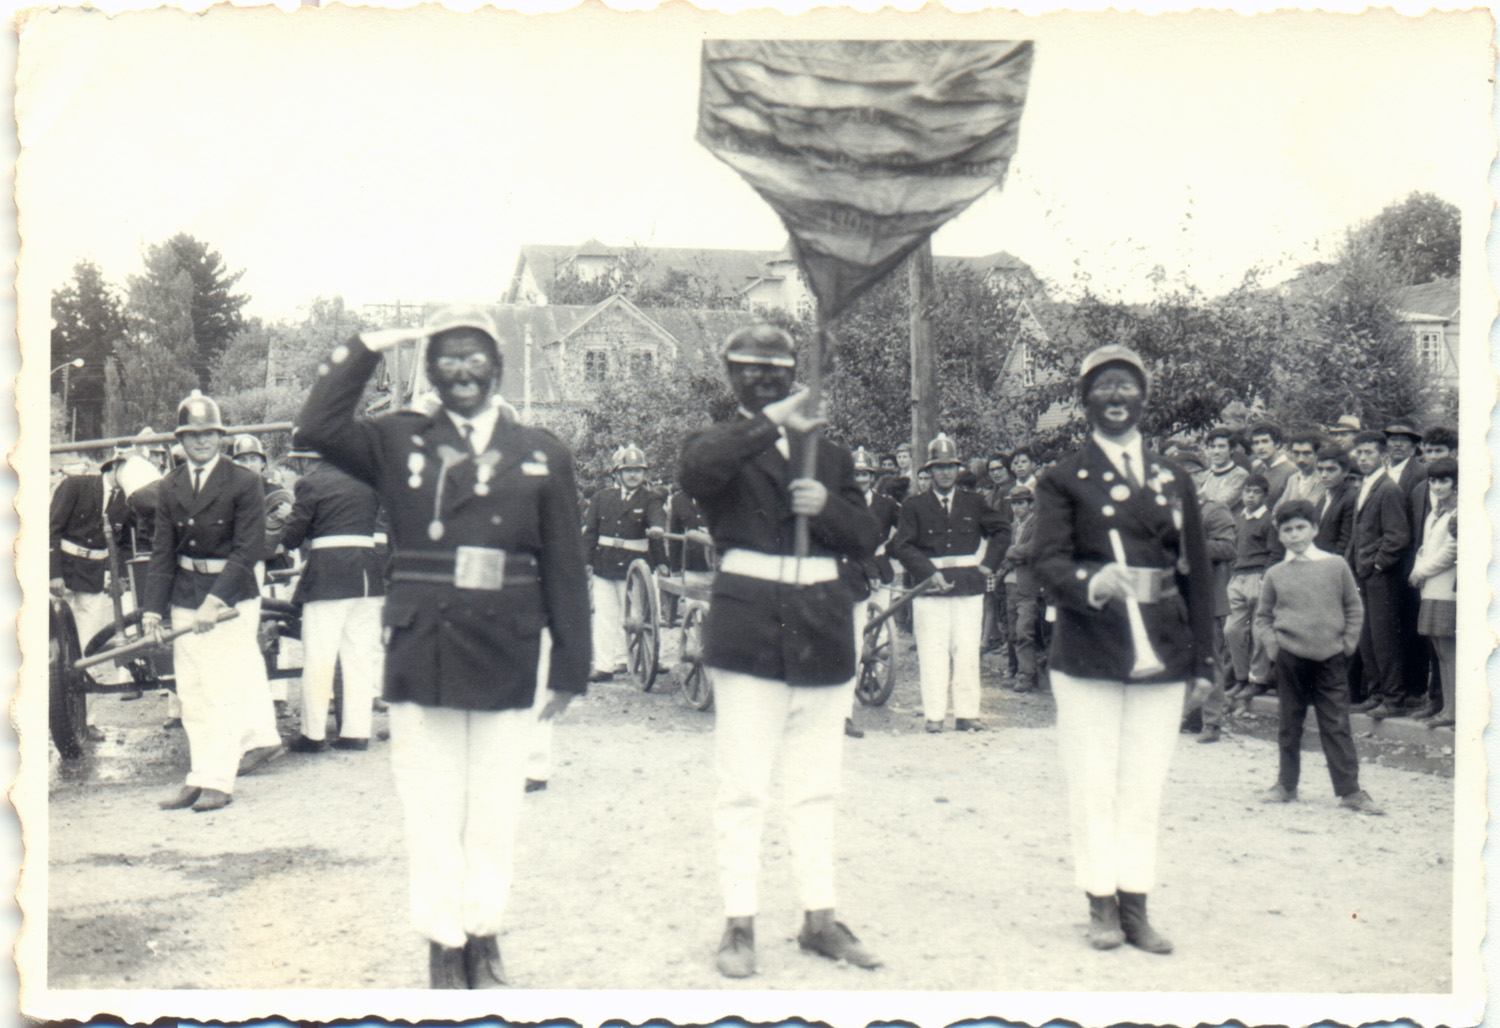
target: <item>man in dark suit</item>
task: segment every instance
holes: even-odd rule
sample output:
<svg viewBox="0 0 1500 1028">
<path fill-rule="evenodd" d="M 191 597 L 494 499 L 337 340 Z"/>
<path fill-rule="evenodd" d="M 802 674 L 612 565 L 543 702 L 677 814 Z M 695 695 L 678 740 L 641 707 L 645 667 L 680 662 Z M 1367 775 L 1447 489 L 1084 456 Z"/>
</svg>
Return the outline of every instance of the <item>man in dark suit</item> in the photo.
<svg viewBox="0 0 1500 1028">
<path fill-rule="evenodd" d="M 1412 496 L 1421 491 L 1427 477 L 1425 460 L 1417 456 L 1418 447 L 1423 441 L 1423 435 L 1408 422 L 1399 421 L 1385 427 L 1387 477 L 1394 482 L 1408 506 L 1408 522 L 1412 530 L 1413 541 L 1407 548 L 1402 565 L 1398 617 L 1402 672 L 1402 701 L 1404 705 L 1421 707 L 1425 703 L 1428 690 L 1428 674 L 1431 654 L 1427 640 L 1416 631 L 1420 604 L 1420 590 L 1407 583 L 1420 539 L 1421 523 L 1413 518 Z"/>
<path fill-rule="evenodd" d="M 867 968 L 880 963 L 834 915 L 833 822 L 845 718 L 850 710 L 855 678 L 854 605 L 864 588 L 864 563 L 876 550 L 876 523 L 864 504 L 849 451 L 809 433 L 824 422 L 819 412 L 806 409 L 807 392 L 792 392 L 797 355 L 790 335 L 773 325 L 757 324 L 731 333 L 723 351 L 728 377 L 739 404 L 739 417 L 693 433 L 683 443 L 680 481 L 699 503 L 720 556 L 704 633 L 705 662 L 712 671 L 716 702 L 715 759 L 719 786 L 714 815 L 727 923 L 715 964 L 725 977 L 747 977 L 755 972 L 754 930 L 760 843 L 776 751 L 784 749 L 788 839 L 806 921 L 798 938 L 801 948 Z M 800 477 L 810 439 L 817 439 L 815 477 Z M 795 556 L 798 518 L 807 519 L 808 555 Z"/>
<path fill-rule="evenodd" d="M 1173 945 L 1147 922 L 1146 895 L 1154 883 L 1156 842 L 1162 794 L 1184 707 L 1185 683 L 1192 683 L 1187 708 L 1199 708 L 1212 687 L 1214 584 L 1194 483 L 1186 472 L 1146 449 L 1138 427 L 1149 388 L 1149 377 L 1140 357 L 1124 346 L 1105 346 L 1087 355 L 1080 368 L 1080 396 L 1093 433 L 1082 449 L 1058 462 L 1038 483 L 1036 566 L 1047 596 L 1057 610 L 1050 664 L 1061 756 L 1068 783 L 1076 880 L 1089 896 L 1090 944 L 1107 950 L 1126 942 L 1153 953 L 1169 953 Z"/>
<path fill-rule="evenodd" d="M 219 455 L 224 428 L 217 403 L 195 391 L 179 405 L 176 435 L 187 461 L 172 471 L 159 487 L 141 623 L 147 635 L 160 633 L 163 618 L 169 614 L 173 627 L 194 629 L 174 642 L 173 657 L 182 722 L 189 741 L 191 768 L 181 792 L 159 804 L 164 809 L 218 810 L 230 803 L 236 776 L 253 770 L 284 752 L 257 639 L 260 605 L 256 568 L 265 547 L 264 494 L 260 476 Z M 239 617 L 219 624 L 218 617 L 233 608 Z"/>
<path fill-rule="evenodd" d="M 292 601 L 301 605 L 302 678 L 301 683 L 301 733 L 290 745 L 295 752 L 323 752 L 329 748 L 326 727 L 336 667 L 342 667 L 343 703 L 339 737 L 332 745 L 341 749 L 366 750 L 370 736 L 371 711 L 382 663 L 381 619 L 384 591 L 382 567 L 376 555 L 374 534 L 379 502 L 372 487 L 323 461 L 317 452 L 294 440 L 291 457 L 302 462 L 305 473 L 296 482 L 293 508 L 279 536 L 287 552 L 300 548 L 307 552 Z"/>
<path fill-rule="evenodd" d="M 1352 532 L 1346 556 L 1356 578 L 1366 615 L 1360 639 L 1361 685 L 1367 696 L 1350 708 L 1356 712 L 1369 712 L 1372 717 L 1383 718 L 1399 714 L 1403 691 L 1403 660 L 1400 631 L 1401 590 L 1408 588 L 1403 571 L 1409 550 L 1411 535 L 1406 499 L 1385 468 L 1386 435 L 1377 431 L 1358 432 L 1350 454 L 1364 478 L 1355 498 Z"/>
<path fill-rule="evenodd" d="M 104 462 L 99 474 L 65 475 L 51 497 L 49 514 L 50 558 L 50 594 L 69 605 L 82 648 L 99 632 L 113 624 L 113 602 L 106 583 L 110 544 L 118 548 L 119 567 L 123 569 L 130 554 L 125 552 L 129 514 L 123 494 L 116 484 L 116 469 L 129 455 L 127 451 L 117 451 Z M 104 739 L 104 732 L 95 725 L 95 694 L 86 697 L 88 735 L 96 741 Z M 105 664 L 91 672 L 96 680 L 103 681 L 115 671 L 113 664 Z"/>
<path fill-rule="evenodd" d="M 299 438 L 337 467 L 375 489 L 389 518 L 394 553 L 382 620 L 387 634 L 384 696 L 389 705 L 393 773 L 407 823 L 413 924 L 429 941 L 429 977 L 434 988 L 499 988 L 505 983 L 497 939 L 511 879 L 515 823 L 523 794 L 543 629 L 550 630 L 549 700 L 539 716 L 552 718 L 585 689 L 590 665 L 589 605 L 571 452 L 550 433 L 519 424 L 496 395 L 503 369 L 497 331 L 487 311 L 469 306 L 438 310 L 425 328 L 366 331 L 332 350 L 299 416 Z M 437 395 L 414 408 L 367 419 L 354 417 L 363 388 L 386 351 L 400 343 L 429 340 L 420 365 Z"/>
<path fill-rule="evenodd" d="M 1324 494 L 1314 505 L 1318 520 L 1314 544 L 1319 550 L 1341 556 L 1347 553 L 1353 527 L 1354 502 L 1357 490 L 1349 488 L 1349 473 L 1351 461 L 1347 452 L 1337 444 L 1329 443 L 1317 453 L 1316 471 L 1324 487 Z"/>
<path fill-rule="evenodd" d="M 855 607 L 855 641 L 856 653 L 863 647 L 863 630 L 870 616 L 872 605 L 887 610 L 893 596 L 894 570 L 887 548 L 896 524 L 900 505 L 890 497 L 876 490 L 875 478 L 878 467 L 872 454 L 861 446 L 852 454 L 855 481 L 861 492 L 865 507 L 875 521 L 878 544 L 874 553 L 864 564 L 863 569 L 868 585 L 869 595 Z M 852 714 L 845 722 L 845 735 L 861 739 L 865 733 L 855 725 Z"/>
<path fill-rule="evenodd" d="M 625 670 L 627 647 L 624 625 L 625 582 L 630 564 L 637 559 L 647 559 L 653 568 L 667 564 L 662 539 L 667 524 L 662 498 L 645 484 L 647 465 L 643 451 L 629 443 L 615 452 L 611 470 L 616 483 L 599 490 L 590 498 L 583 522 L 584 559 L 592 570 L 594 672 L 589 681 L 604 681 Z"/>
<path fill-rule="evenodd" d="M 914 632 L 918 652 L 921 692 L 928 733 L 943 732 L 951 688 L 956 731 L 983 731 L 980 715 L 980 658 L 984 595 L 1010 544 L 1011 525 L 978 494 L 955 487 L 961 463 L 954 442 L 941 433 L 929 445 L 924 469 L 933 475 L 933 488 L 905 499 L 890 548 L 914 585 L 934 576 L 939 581 L 935 590 L 912 601 Z"/>
</svg>

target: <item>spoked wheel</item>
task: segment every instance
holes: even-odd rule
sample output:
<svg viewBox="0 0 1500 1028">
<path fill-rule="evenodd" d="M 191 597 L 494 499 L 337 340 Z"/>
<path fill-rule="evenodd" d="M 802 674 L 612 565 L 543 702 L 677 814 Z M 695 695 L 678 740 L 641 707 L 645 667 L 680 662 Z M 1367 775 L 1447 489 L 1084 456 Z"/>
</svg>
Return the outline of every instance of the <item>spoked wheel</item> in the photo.
<svg viewBox="0 0 1500 1028">
<path fill-rule="evenodd" d="M 49 610 L 49 726 L 54 743 L 61 757 L 70 760 L 80 758 L 85 753 L 87 738 L 86 712 L 88 676 L 86 672 L 75 671 L 72 664 L 82 658 L 76 626 L 70 610 L 63 601 L 52 601 Z"/>
<path fill-rule="evenodd" d="M 703 662 L 703 624 L 706 614 L 706 608 L 701 602 L 684 600 L 685 612 L 683 616 L 681 654 L 679 670 L 683 695 L 689 706 L 701 711 L 709 709 L 713 703 L 713 691 L 707 668 Z"/>
<path fill-rule="evenodd" d="M 865 705 L 883 705 L 891 696 L 895 683 L 894 642 L 892 634 L 891 622 L 888 618 L 872 631 L 868 630 L 863 634 L 862 647 L 856 691 L 857 698 Z M 871 620 L 883 612 L 877 605 L 871 604 L 868 609 Z"/>
<path fill-rule="evenodd" d="M 627 571 L 623 619 L 627 642 L 629 672 L 642 691 L 650 691 L 657 675 L 660 649 L 660 601 L 655 579 L 646 561 L 638 559 L 631 563 Z"/>
</svg>

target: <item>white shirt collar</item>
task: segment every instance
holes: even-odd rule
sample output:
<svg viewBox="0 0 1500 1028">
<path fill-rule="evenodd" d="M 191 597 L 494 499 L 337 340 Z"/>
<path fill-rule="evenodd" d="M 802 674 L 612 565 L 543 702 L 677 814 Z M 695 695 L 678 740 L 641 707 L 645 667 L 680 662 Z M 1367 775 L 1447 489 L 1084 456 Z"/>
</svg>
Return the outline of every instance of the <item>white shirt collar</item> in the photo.
<svg viewBox="0 0 1500 1028">
<path fill-rule="evenodd" d="M 1261 517 L 1268 511 L 1264 503 L 1253 511 L 1250 511 L 1245 514 L 1246 519 L 1253 519 Z"/>
<path fill-rule="evenodd" d="M 1399 463 L 1390 465 L 1388 471 L 1393 481 L 1398 481 L 1405 467 L 1411 458 L 1407 458 Z"/>
<path fill-rule="evenodd" d="M 206 481 L 211 475 L 220 459 L 220 454 L 215 454 L 209 461 L 200 466 L 194 464 L 190 459 L 187 463 L 191 478 L 191 473 L 201 468 L 205 473 L 202 477 L 202 481 Z"/>
<path fill-rule="evenodd" d="M 473 426 L 470 440 L 474 453 L 481 453 L 487 449 L 499 416 L 499 406 L 491 400 L 484 409 L 471 418 L 467 418 L 446 407 L 444 411 L 461 434 L 464 425 Z"/>
<path fill-rule="evenodd" d="M 1332 558 L 1334 555 L 1320 549 L 1314 545 L 1310 545 L 1305 553 L 1299 556 L 1288 550 L 1284 558 L 1284 562 L 1312 562 Z"/>
<path fill-rule="evenodd" d="M 1121 442 L 1110 438 L 1096 431 L 1093 435 L 1093 439 L 1121 475 L 1127 474 L 1123 456 L 1128 454 L 1134 467 L 1135 474 L 1140 481 L 1144 482 L 1146 475 L 1146 469 L 1143 457 L 1143 439 L 1138 431 L 1133 432 L 1131 437 Z"/>
</svg>

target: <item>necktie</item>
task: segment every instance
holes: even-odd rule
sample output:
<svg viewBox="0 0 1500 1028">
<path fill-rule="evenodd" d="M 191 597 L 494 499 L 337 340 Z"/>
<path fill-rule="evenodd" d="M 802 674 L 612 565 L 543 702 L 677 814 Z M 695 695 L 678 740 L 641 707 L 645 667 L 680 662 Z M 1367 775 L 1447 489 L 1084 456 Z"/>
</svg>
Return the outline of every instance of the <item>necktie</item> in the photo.
<svg viewBox="0 0 1500 1028">
<path fill-rule="evenodd" d="M 1133 466 L 1130 453 L 1127 451 L 1122 451 L 1122 459 L 1124 463 L 1125 475 L 1131 485 L 1137 489 L 1140 489 L 1140 481 Z"/>
<path fill-rule="evenodd" d="M 459 425 L 460 432 L 467 446 L 471 453 L 474 451 L 473 440 L 474 425 L 469 422 L 464 422 Z"/>
<path fill-rule="evenodd" d="M 195 495 L 201 491 L 203 468 L 195 468 L 193 472 L 194 476 L 194 489 Z"/>
<path fill-rule="evenodd" d="M 778 428 L 778 437 L 775 446 L 779 454 L 786 460 L 790 460 L 789 444 L 786 433 L 785 428 Z"/>
</svg>

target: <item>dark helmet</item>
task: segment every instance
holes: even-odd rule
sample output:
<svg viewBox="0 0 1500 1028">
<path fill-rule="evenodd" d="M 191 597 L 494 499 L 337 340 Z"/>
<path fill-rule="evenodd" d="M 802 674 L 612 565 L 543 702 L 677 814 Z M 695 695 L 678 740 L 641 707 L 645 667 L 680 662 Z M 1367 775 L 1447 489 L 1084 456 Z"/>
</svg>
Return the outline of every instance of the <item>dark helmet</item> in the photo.
<svg viewBox="0 0 1500 1028">
<path fill-rule="evenodd" d="M 195 431 L 212 431 L 225 432 L 218 404 L 211 398 L 203 396 L 200 390 L 194 389 L 179 405 L 177 415 L 177 424 L 173 434 Z"/>
<path fill-rule="evenodd" d="M 796 348 L 791 336 L 786 331 L 767 323 L 760 323 L 736 330 L 727 339 L 720 354 L 728 364 L 741 363 L 765 364 L 783 367 L 794 367 L 796 363 Z"/>
<path fill-rule="evenodd" d="M 232 457 L 236 460 L 245 455 L 258 455 L 265 461 L 266 455 L 259 439 L 254 434 L 240 434 L 235 436 L 232 449 Z"/>
<path fill-rule="evenodd" d="M 936 465 L 961 465 L 962 461 L 958 458 L 958 452 L 955 442 L 942 432 L 929 443 L 927 459 L 923 466 L 924 471 Z"/>
</svg>

